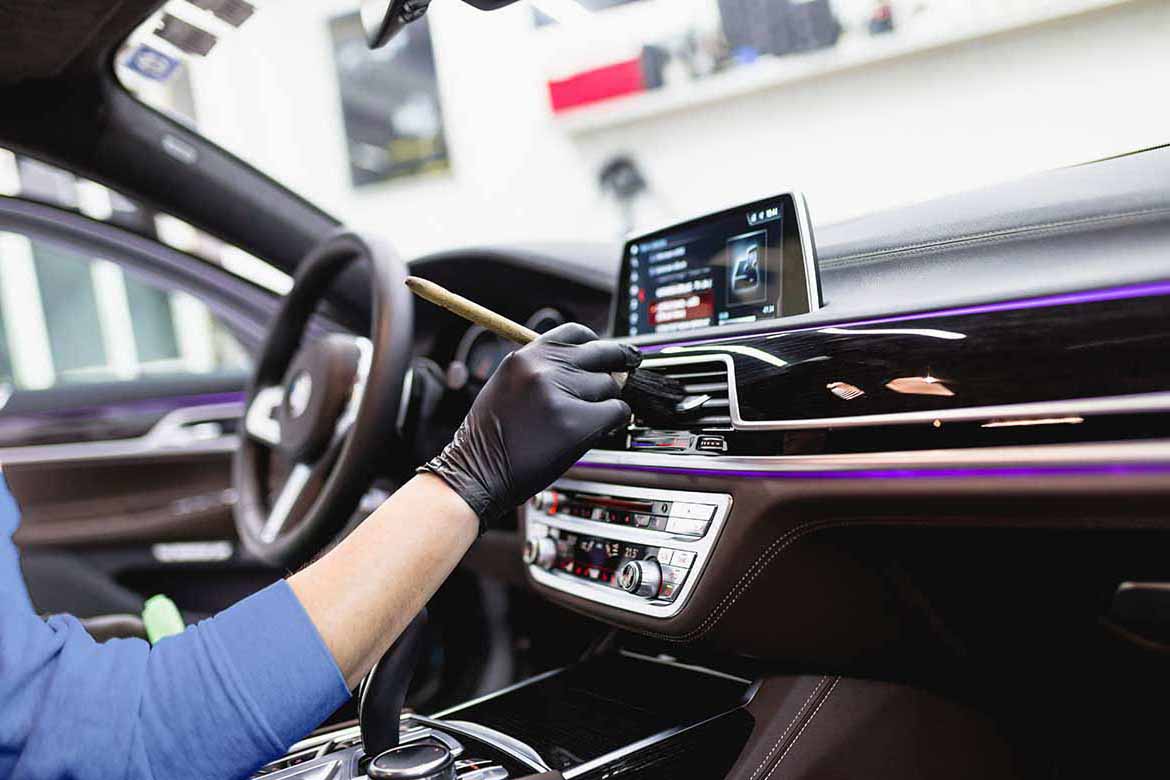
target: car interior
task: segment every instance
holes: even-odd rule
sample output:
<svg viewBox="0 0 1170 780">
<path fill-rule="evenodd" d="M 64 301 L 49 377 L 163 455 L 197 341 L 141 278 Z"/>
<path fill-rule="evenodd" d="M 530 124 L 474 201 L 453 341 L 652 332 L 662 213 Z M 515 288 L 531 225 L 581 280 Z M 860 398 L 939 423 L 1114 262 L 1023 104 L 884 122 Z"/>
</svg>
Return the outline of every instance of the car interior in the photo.
<svg viewBox="0 0 1170 780">
<path fill-rule="evenodd" d="M 38 612 L 76 614 L 98 640 L 145 635 L 144 600 L 164 593 L 191 624 L 286 576 L 330 548 L 450 440 L 478 392 L 515 345 L 408 291 L 407 275 L 433 281 L 540 333 L 569 321 L 641 348 L 644 368 L 678 380 L 687 396 L 664 416 L 632 415 L 554 483 L 484 534 L 420 616 L 340 712 L 256 775 L 282 780 L 376 777 L 705 779 L 1145 776 L 1164 764 L 1165 726 L 1158 714 L 1170 691 L 1170 145 L 1150 146 L 823 223 L 815 199 L 777 185 L 732 196 L 733 208 L 681 213 L 615 240 L 467 244 L 452 232 L 438 250 L 400 255 L 392 222 L 349 224 L 128 86 L 126 67 L 169 69 L 171 51 L 214 61 L 200 18 L 242 29 L 282 4 L 200 0 L 73 0 L 69 3 L 0 3 L 0 141 L 15 179 L 0 199 L 0 465 L 23 513 L 16 540 L 28 589 Z M 366 43 L 385 52 L 422 24 L 427 2 L 384 0 L 360 9 Z M 447 776 L 374 763 L 396 746 L 426 747 L 453 759 Z M 468 26 L 515 13 L 508 0 L 469 0 Z M 135 359 L 91 369 L 87 349 L 115 355 L 118 343 L 135 345 Z M 643 190 L 633 169 L 608 175 L 602 188 Z M 1167 30 L 1166 6 L 1134 2 Z M 875 36 L 889 20 L 881 10 L 868 24 Z"/>
</svg>

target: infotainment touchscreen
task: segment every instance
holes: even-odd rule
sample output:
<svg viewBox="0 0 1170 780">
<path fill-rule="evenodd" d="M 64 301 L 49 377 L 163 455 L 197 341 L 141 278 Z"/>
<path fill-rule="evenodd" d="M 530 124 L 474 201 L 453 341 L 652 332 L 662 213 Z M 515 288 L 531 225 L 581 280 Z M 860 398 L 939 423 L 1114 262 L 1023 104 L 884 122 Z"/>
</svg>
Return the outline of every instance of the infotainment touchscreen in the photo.
<svg viewBox="0 0 1170 780">
<path fill-rule="evenodd" d="M 820 300 L 814 252 L 802 196 L 789 193 L 713 214 L 636 238 L 625 244 L 613 330 L 616 336 L 663 334 L 756 321 L 804 313 L 819 308 Z"/>
</svg>

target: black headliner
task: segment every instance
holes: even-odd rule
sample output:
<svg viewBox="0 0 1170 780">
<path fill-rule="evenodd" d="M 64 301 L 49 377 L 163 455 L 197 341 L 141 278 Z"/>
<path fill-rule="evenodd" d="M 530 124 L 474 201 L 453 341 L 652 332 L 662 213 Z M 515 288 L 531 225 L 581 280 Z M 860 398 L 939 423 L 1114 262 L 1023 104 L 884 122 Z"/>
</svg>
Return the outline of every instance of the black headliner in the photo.
<svg viewBox="0 0 1170 780">
<path fill-rule="evenodd" d="M 135 197 L 160 211 L 173 214 L 290 272 L 302 256 L 339 224 L 333 218 L 187 128 L 146 107 L 117 84 L 110 64 L 119 44 L 160 4 L 159 0 L 66 0 L 0 0 L 0 131 L 0 145 L 45 160 Z"/>
<path fill-rule="evenodd" d="M 11 83 L 29 79 L 47 79 L 59 77 L 67 73 L 74 62 L 92 62 L 95 55 L 103 54 L 123 39 L 139 20 L 144 18 L 161 3 L 156 0 L 11 0 L 0 0 L 0 82 Z"/>
</svg>

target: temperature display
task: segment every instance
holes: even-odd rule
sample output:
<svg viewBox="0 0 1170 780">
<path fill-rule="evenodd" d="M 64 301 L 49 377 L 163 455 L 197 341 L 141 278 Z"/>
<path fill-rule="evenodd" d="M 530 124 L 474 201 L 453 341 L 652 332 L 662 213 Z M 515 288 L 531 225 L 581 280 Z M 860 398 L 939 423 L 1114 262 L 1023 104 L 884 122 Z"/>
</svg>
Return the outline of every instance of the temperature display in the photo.
<svg viewBox="0 0 1170 780">
<path fill-rule="evenodd" d="M 569 533 L 561 533 L 559 541 L 556 568 L 582 578 L 598 581 L 607 584 L 615 584 L 614 579 L 622 564 L 629 560 L 638 560 L 655 557 L 658 548 L 648 546 Z"/>
</svg>

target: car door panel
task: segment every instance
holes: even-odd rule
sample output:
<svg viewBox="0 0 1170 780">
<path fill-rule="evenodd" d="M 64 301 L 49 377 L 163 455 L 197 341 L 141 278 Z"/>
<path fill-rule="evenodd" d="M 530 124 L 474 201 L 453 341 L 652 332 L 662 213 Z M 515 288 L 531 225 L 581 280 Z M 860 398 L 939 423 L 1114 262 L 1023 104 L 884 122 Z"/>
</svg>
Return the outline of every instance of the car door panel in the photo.
<svg viewBox="0 0 1170 780">
<path fill-rule="evenodd" d="M 0 467 L 23 512 L 16 538 L 33 601 L 41 610 L 96 614 L 106 609 L 123 610 L 156 593 L 170 594 L 190 618 L 215 611 L 271 582 L 280 574 L 241 551 L 234 528 L 231 465 L 244 405 L 250 355 L 279 299 L 213 264 L 124 231 L 61 212 L 58 221 L 41 206 L 36 231 L 0 211 L 0 319 L 6 323 L 0 341 Z"/>
<path fill-rule="evenodd" d="M 181 541 L 236 540 L 231 508 L 235 498 L 230 486 L 230 463 L 227 453 L 148 459 L 111 460 L 105 463 L 19 464 L 5 468 L 6 479 L 22 506 L 22 524 L 14 539 L 23 548 L 51 546 L 66 547 L 89 547 Z"/>
<path fill-rule="evenodd" d="M 187 612 L 212 612 L 273 581 L 279 574 L 249 556 L 239 547 L 232 514 L 235 495 L 231 481 L 231 463 L 242 400 L 176 407 L 170 398 L 164 406 L 171 409 L 140 435 L 114 439 L 94 439 L 0 449 L 5 477 L 22 508 L 22 522 L 14 538 L 24 557 L 26 570 L 39 568 L 62 573 L 61 558 L 73 559 L 76 572 L 98 571 L 142 597 L 166 592 Z M 84 603 L 67 600 L 63 592 L 47 600 L 71 611 L 84 611 Z M 50 587 L 66 592 L 81 589 L 75 578 L 58 578 Z"/>
</svg>

